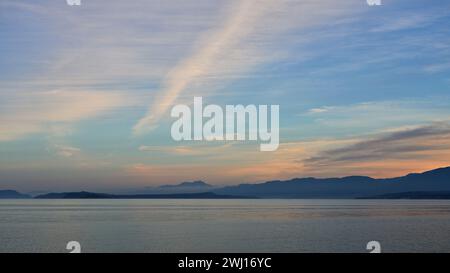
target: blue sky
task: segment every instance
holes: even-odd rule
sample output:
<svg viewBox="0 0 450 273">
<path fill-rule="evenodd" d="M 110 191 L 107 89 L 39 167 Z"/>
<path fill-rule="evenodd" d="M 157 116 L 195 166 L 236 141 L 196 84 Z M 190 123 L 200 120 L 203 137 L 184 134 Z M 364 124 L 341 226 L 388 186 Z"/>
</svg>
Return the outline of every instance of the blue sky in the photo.
<svg viewBox="0 0 450 273">
<path fill-rule="evenodd" d="M 384 0 L 382 6 L 368 6 L 364 0 L 340 1 L 325 0 L 287 1 L 114 1 L 84 0 L 80 7 L 69 6 L 63 1 L 4 1 L 0 3 L 0 175 L 0 187 L 25 190 L 122 189 L 202 179 L 212 184 L 231 184 L 306 176 L 341 176 L 358 174 L 385 177 L 450 165 L 449 117 L 450 112 L 450 4 L 443 1 Z M 259 151 L 259 144 L 248 142 L 175 142 L 170 136 L 170 107 L 180 103 L 191 104 L 194 96 L 202 96 L 206 104 L 280 104 L 280 147 L 276 152 L 264 153 Z M 355 152 L 360 143 L 371 144 Z M 361 153 L 375 156 L 362 158 Z"/>
</svg>

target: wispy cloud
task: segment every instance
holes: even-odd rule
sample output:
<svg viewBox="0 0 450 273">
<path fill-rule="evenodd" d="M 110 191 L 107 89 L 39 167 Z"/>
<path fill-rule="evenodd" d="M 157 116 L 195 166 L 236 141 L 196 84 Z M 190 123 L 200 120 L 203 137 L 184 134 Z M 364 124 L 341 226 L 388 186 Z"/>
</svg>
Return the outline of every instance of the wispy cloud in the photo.
<svg viewBox="0 0 450 273">
<path fill-rule="evenodd" d="M 437 73 L 446 71 L 450 70 L 450 62 L 442 62 L 444 63 L 431 64 L 424 67 L 424 71 L 430 73 Z"/>
<path fill-rule="evenodd" d="M 53 132 L 55 129 L 55 125 L 69 124 L 105 113 L 118 106 L 122 106 L 128 99 L 117 93 L 111 92 L 85 91 L 74 91 L 54 90 L 56 91 L 41 92 L 5 97 L 2 103 L 5 104 L 0 110 L 0 141 L 14 140 L 25 136 L 29 134 L 44 132 Z"/>
<path fill-rule="evenodd" d="M 319 172 L 320 169 L 322 173 L 345 172 L 372 174 L 376 176 L 388 176 L 413 171 L 418 168 L 423 171 L 429 168 L 450 165 L 450 124 L 447 122 L 442 122 L 429 125 L 387 133 L 382 133 L 375 136 L 369 137 L 347 146 L 320 151 L 316 155 L 301 161 L 305 166 L 305 172 Z"/>
<path fill-rule="evenodd" d="M 234 144 L 230 142 L 220 145 L 212 145 L 204 144 L 188 146 L 182 146 L 184 145 L 176 146 L 147 146 L 143 145 L 138 148 L 139 151 L 144 152 L 155 153 L 159 153 L 173 155 L 198 156 L 207 156 L 209 155 L 218 157 L 218 154 L 228 152 L 230 147 Z"/>
<path fill-rule="evenodd" d="M 306 159 L 316 154 L 323 149 L 348 145 L 359 140 L 356 139 L 323 139 L 321 140 L 288 142 L 282 143 L 277 151 L 270 154 L 262 154 L 248 145 L 234 145 L 228 144 L 216 146 L 166 147 L 156 147 L 142 146 L 140 150 L 159 154 L 164 153 L 183 157 L 183 161 L 172 161 L 165 164 L 157 163 L 142 163 L 131 165 L 126 168 L 128 175 L 155 184 L 162 181 L 178 182 L 184 179 L 203 179 L 214 184 L 227 183 L 237 183 L 265 181 L 275 179 L 287 179 L 300 176 L 307 175 L 299 159 Z M 202 157 L 202 161 L 193 160 L 197 156 Z M 187 156 L 189 160 L 185 161 Z"/>
<path fill-rule="evenodd" d="M 430 97 L 426 98 L 414 98 L 398 100 L 384 101 L 373 101 L 344 105 L 326 106 L 313 108 L 298 116 L 312 122 L 304 125 L 304 130 L 307 130 L 316 132 L 315 136 L 332 135 L 332 133 L 341 135 L 361 135 L 388 129 L 389 128 L 397 128 L 401 126 L 412 126 L 447 120 L 450 118 L 450 100 L 446 97 Z"/>
<path fill-rule="evenodd" d="M 440 12 L 438 15 L 435 10 L 433 13 L 419 14 L 415 12 L 411 13 L 406 12 L 404 13 L 398 14 L 394 17 L 387 18 L 383 20 L 375 27 L 369 31 L 376 32 L 390 32 L 399 31 L 407 29 L 424 28 L 446 15 L 444 12 Z"/>
<path fill-rule="evenodd" d="M 81 151 L 81 149 L 80 148 L 64 145 L 54 145 L 53 147 L 57 155 L 68 158 L 78 155 Z"/>
<path fill-rule="evenodd" d="M 134 132 L 137 134 L 144 132 L 154 126 L 155 124 L 174 102 L 182 91 L 197 78 L 205 75 L 211 70 L 218 70 L 218 58 L 227 58 L 228 52 L 238 45 L 240 40 L 249 34 L 268 9 L 269 11 L 271 6 L 275 6 L 273 1 L 241 1 L 236 7 L 233 7 L 231 13 L 220 28 L 209 32 L 199 46 L 195 53 L 179 63 L 175 68 L 168 73 L 164 82 L 164 86 L 159 97 L 152 104 L 147 115 L 138 122 L 134 128 Z"/>
<path fill-rule="evenodd" d="M 324 106 L 324 107 L 317 108 L 313 108 L 308 111 L 308 113 L 313 114 L 328 112 L 331 108 L 331 107 Z"/>
<path fill-rule="evenodd" d="M 264 0 L 254 1 L 234 1 L 229 11 L 219 26 L 208 31 L 195 44 L 195 51 L 183 59 L 165 76 L 162 89 L 149 108 L 147 114 L 135 125 L 133 130 L 135 134 L 142 134 L 157 126 L 157 123 L 179 97 L 181 93 L 188 90 L 195 93 L 204 92 L 205 86 L 198 86 L 207 82 L 214 82 L 214 86 L 207 87 L 213 89 L 222 83 L 233 78 L 230 74 L 242 76 L 255 66 L 265 64 L 275 60 L 286 59 L 293 55 L 300 59 L 299 52 L 289 52 L 292 45 L 283 44 L 283 34 L 289 35 L 294 30 L 300 31 L 334 19 L 335 16 L 356 10 L 356 8 L 350 9 L 350 3 L 342 4 L 337 8 L 333 5 L 333 1 L 326 0 L 316 1 L 289 1 L 285 0 L 277 1 Z M 298 16 L 299 12 L 303 16 Z"/>
</svg>

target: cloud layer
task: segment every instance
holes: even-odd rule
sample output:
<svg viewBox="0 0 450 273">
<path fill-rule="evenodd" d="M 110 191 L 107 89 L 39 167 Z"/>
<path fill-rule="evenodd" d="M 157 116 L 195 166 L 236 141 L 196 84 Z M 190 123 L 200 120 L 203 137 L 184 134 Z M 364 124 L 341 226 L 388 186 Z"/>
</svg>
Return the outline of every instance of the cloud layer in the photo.
<svg viewBox="0 0 450 273">
<path fill-rule="evenodd" d="M 29 134 L 48 132 L 52 132 L 52 125 L 71 124 L 81 120 L 95 117 L 119 106 L 122 106 L 126 98 L 117 93 L 111 92 L 85 91 L 71 91 L 55 90 L 57 91 L 41 92 L 24 95 L 6 97 L 3 103 L 8 104 L 1 109 L 0 124 L 0 141 L 11 141 L 25 136 Z"/>
</svg>

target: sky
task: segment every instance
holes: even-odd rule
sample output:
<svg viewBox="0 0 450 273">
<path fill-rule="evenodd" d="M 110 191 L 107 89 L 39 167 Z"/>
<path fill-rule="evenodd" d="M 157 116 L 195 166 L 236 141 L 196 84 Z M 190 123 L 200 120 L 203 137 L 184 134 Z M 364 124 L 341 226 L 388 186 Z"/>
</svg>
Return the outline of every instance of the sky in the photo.
<svg viewBox="0 0 450 273">
<path fill-rule="evenodd" d="M 1 0 L 0 9 L 0 188 L 27 191 L 73 190 L 106 190 L 113 191 L 199 180 L 215 185 L 250 183 L 298 177 L 338 177 L 350 175 L 365 175 L 375 177 L 393 177 L 450 165 L 450 2 L 434 0 L 382 0 L 382 6 L 368 6 L 365 0 L 284 0 L 226 1 L 204 0 L 156 1 L 82 0 L 81 6 L 68 6 L 65 0 Z M 174 141 L 169 132 L 174 119 L 169 110 L 176 104 L 192 105 L 194 96 L 202 96 L 204 104 L 280 105 L 280 147 L 274 152 L 260 152 L 259 143 L 252 141 Z"/>
</svg>

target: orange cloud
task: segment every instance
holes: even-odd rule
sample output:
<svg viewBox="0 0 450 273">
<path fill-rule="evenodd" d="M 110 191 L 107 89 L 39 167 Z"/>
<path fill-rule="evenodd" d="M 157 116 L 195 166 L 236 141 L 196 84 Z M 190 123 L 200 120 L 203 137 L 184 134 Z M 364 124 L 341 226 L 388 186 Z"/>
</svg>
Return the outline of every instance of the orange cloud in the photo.
<svg viewBox="0 0 450 273">
<path fill-rule="evenodd" d="M 139 164 L 127 168 L 127 173 L 144 181 L 156 183 L 167 182 L 173 183 L 185 180 L 203 180 L 214 183 L 234 183 L 254 182 L 312 176 L 319 177 L 337 177 L 353 175 L 362 175 L 376 178 L 402 176 L 409 173 L 420 172 L 450 165 L 450 125 L 443 123 L 437 123 L 431 125 L 410 129 L 398 130 L 369 137 L 345 139 L 308 141 L 285 143 L 281 145 L 278 151 L 268 154 L 262 153 L 236 145 L 214 151 L 218 152 L 217 157 L 212 157 L 207 163 L 173 164 L 169 165 Z M 181 153 L 185 153 L 185 148 L 190 153 L 194 149 L 183 147 Z"/>
<path fill-rule="evenodd" d="M 117 93 L 111 92 L 89 91 L 73 91 L 55 90 L 57 91 L 42 92 L 10 98 L 11 101 L 1 114 L 0 119 L 0 141 L 6 141 L 18 139 L 29 134 L 54 130 L 51 124 L 70 123 L 99 115 L 119 106 L 123 106 L 127 99 Z"/>
</svg>

